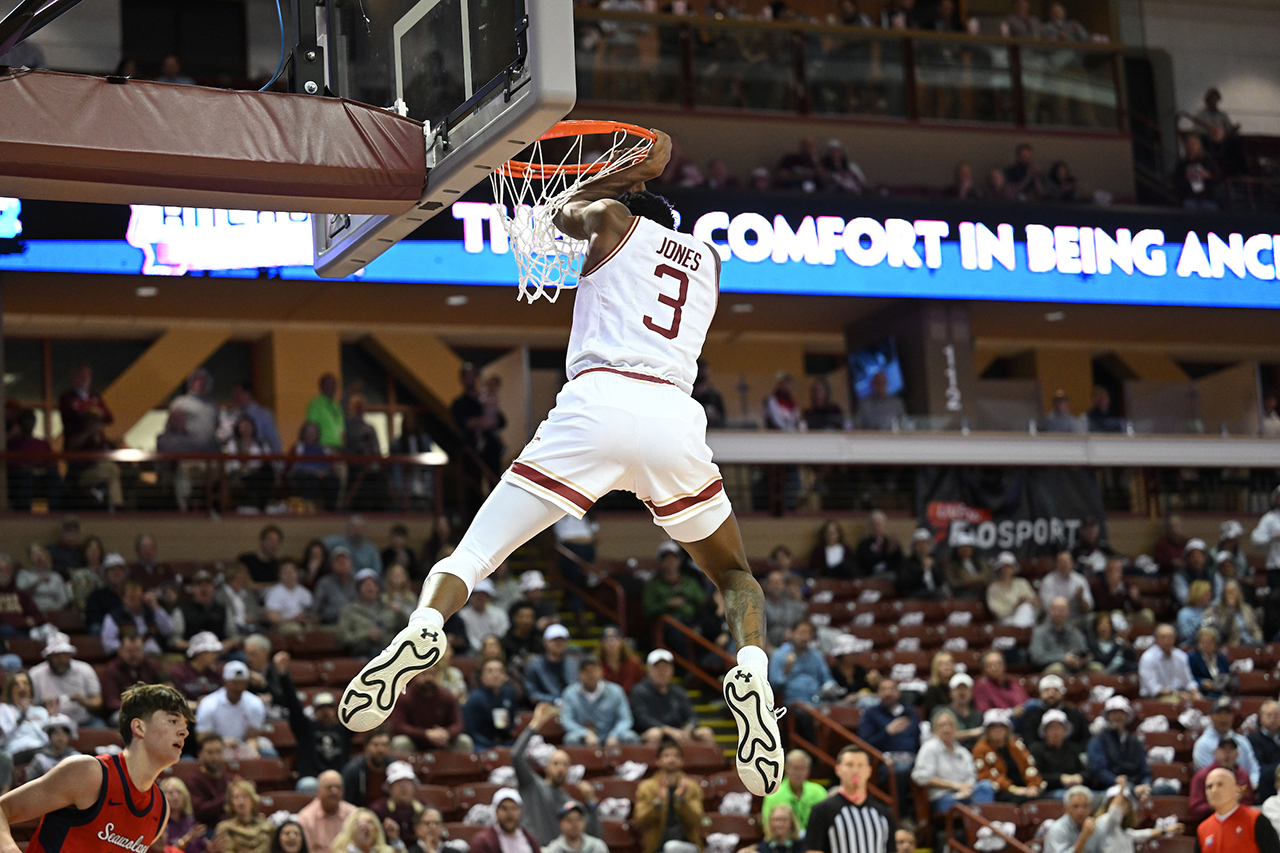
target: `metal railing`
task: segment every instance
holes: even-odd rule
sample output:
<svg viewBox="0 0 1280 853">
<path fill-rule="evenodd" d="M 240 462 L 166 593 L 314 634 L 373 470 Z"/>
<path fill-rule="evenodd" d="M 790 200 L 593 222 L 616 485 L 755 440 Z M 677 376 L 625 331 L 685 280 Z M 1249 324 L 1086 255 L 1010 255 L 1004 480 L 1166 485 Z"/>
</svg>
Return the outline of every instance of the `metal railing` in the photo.
<svg viewBox="0 0 1280 853">
<path fill-rule="evenodd" d="M 42 503 L 47 510 L 177 510 L 299 512 L 358 507 L 403 511 L 417 508 L 442 513 L 444 496 L 443 473 L 453 460 L 442 452 L 394 455 L 173 453 L 125 449 L 60 452 L 4 451 L 0 506 L 25 512 Z"/>
<path fill-rule="evenodd" d="M 823 117 L 856 117 L 918 121 L 955 121 L 1023 127 L 1062 128 L 1119 134 L 1128 131 L 1123 105 L 1123 47 L 1109 44 L 1046 42 L 921 31 L 889 31 L 824 23 L 776 22 L 727 18 L 576 9 L 578 89 L 580 100 L 659 105 L 687 109 L 792 113 Z"/>
<path fill-rule="evenodd" d="M 597 571 L 581 557 L 559 543 L 554 543 L 554 551 L 559 557 L 570 560 L 581 569 L 584 577 L 596 579 L 601 587 L 609 590 L 614 596 L 616 606 L 611 607 L 598 596 L 588 590 L 572 583 L 559 573 L 559 584 L 568 592 L 578 596 L 586 605 L 613 621 L 624 638 L 628 636 L 627 602 L 625 590 L 617 581 L 605 574 Z M 555 560 L 547 560 L 547 566 L 554 565 Z"/>
</svg>

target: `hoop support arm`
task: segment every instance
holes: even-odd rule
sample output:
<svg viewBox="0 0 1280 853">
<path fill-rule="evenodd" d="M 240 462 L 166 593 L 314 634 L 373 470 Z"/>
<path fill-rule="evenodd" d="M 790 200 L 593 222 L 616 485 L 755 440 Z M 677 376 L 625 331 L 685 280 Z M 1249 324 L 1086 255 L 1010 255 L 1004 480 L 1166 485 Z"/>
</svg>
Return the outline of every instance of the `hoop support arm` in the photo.
<svg viewBox="0 0 1280 853">
<path fill-rule="evenodd" d="M 413 208 L 421 199 L 426 180 L 425 145 L 421 123 L 373 107 L 344 100 L 268 92 L 245 92 L 132 80 L 114 84 L 103 78 L 43 71 L 0 73 L 0 114 L 15 120 L 0 122 L 0 194 L 19 198 L 327 213 L 401 214 Z"/>
</svg>

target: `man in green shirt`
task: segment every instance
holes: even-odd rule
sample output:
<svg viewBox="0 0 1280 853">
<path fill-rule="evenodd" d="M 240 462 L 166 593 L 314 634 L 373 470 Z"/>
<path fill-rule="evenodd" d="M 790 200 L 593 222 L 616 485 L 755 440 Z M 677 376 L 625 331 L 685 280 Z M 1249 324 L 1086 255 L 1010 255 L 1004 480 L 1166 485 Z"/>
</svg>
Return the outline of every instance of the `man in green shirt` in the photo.
<svg viewBox="0 0 1280 853">
<path fill-rule="evenodd" d="M 682 548 L 672 540 L 662 542 L 658 549 L 659 570 L 657 575 L 645 585 L 643 593 L 643 608 L 649 619 L 657 619 L 664 615 L 668 615 L 685 624 L 691 624 L 700 612 L 706 600 L 705 589 L 696 579 L 682 572 Z"/>
<path fill-rule="evenodd" d="M 326 373 L 319 380 L 320 393 L 308 403 L 305 420 L 316 423 L 319 429 L 319 438 L 322 445 L 340 452 L 343 448 L 343 439 L 345 420 L 341 404 L 337 399 L 337 378 L 332 374 Z"/>
<path fill-rule="evenodd" d="M 789 805 L 795 813 L 800 831 L 803 833 L 807 827 L 812 807 L 827 798 L 826 790 L 819 784 L 809 781 L 812 763 L 810 756 L 799 749 L 787 753 L 785 764 L 785 776 L 778 790 L 764 798 L 762 813 L 763 821 L 767 822 L 772 811 L 778 805 Z"/>
</svg>

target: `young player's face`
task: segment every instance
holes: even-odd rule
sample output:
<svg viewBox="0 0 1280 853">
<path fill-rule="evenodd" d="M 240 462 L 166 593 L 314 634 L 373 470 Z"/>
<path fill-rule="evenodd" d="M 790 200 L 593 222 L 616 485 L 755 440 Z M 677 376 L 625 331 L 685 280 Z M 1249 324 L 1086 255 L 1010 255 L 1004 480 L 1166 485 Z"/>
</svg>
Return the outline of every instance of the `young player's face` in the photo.
<svg viewBox="0 0 1280 853">
<path fill-rule="evenodd" d="M 142 738 L 147 751 L 157 759 L 170 764 L 176 763 L 181 757 L 183 745 L 188 734 L 188 724 L 184 716 L 170 711 L 156 711 L 146 723 L 142 734 Z"/>
</svg>

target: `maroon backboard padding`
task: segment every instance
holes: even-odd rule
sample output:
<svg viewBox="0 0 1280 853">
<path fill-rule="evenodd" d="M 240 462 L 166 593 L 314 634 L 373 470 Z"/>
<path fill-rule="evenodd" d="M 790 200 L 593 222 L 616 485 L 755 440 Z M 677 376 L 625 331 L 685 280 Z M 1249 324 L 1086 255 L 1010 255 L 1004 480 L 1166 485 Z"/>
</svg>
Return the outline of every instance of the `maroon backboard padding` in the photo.
<svg viewBox="0 0 1280 853">
<path fill-rule="evenodd" d="M 97 77 L 42 71 L 16 71 L 0 77 L 0 195 L 23 198 L 124 204 L 129 203 L 325 213 L 400 214 L 420 200 L 425 184 L 425 142 L 422 124 L 381 109 L 341 99 L 274 93 L 245 92 L 132 80 L 118 85 Z"/>
</svg>

